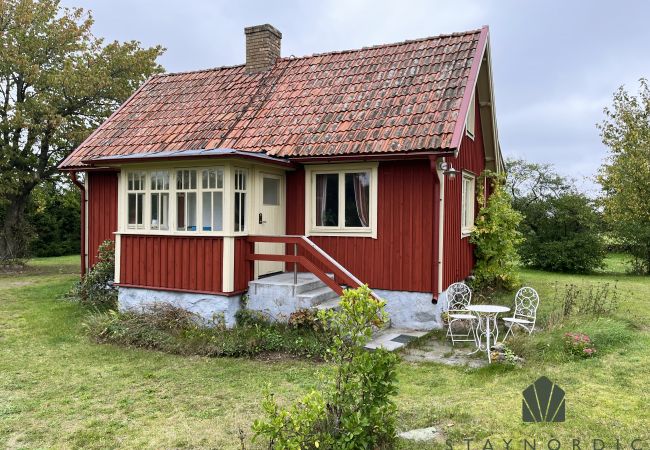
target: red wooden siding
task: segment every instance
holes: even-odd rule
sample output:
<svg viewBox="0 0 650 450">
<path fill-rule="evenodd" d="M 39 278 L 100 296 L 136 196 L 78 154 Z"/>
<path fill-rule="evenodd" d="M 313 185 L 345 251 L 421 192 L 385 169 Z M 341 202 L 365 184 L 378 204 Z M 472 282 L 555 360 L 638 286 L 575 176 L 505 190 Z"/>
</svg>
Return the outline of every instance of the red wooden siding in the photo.
<svg viewBox="0 0 650 450">
<path fill-rule="evenodd" d="M 245 237 L 235 238 L 235 245 L 234 258 L 235 262 L 234 277 L 234 289 L 236 292 L 246 290 L 248 289 L 248 283 L 252 278 L 250 263 L 245 259 L 248 251 L 248 243 Z"/>
<path fill-rule="evenodd" d="M 461 210 L 462 178 L 460 174 L 452 181 L 447 176 L 445 182 L 445 205 L 444 228 L 443 289 L 453 282 L 460 281 L 469 276 L 473 268 L 474 261 L 473 246 L 469 241 L 469 237 L 461 238 Z M 475 106 L 476 118 L 474 140 L 465 134 L 457 158 L 446 158 L 457 171 L 467 170 L 475 174 L 477 178 L 477 191 L 478 189 L 479 177 L 485 168 L 485 159 L 480 117 L 478 101 Z M 475 207 L 475 212 L 478 213 L 478 203 Z"/>
<path fill-rule="evenodd" d="M 138 235 L 121 235 L 120 284 L 154 288 L 181 290 L 199 292 L 218 293 L 222 292 L 222 275 L 223 237 L 201 237 Z"/>
<path fill-rule="evenodd" d="M 337 237 L 312 236 L 312 240 L 363 282 L 378 289 L 432 292 L 433 282 L 433 197 L 434 177 L 428 160 L 380 162 L 378 173 L 378 230 L 377 239 L 362 237 Z M 304 170 L 287 173 L 287 234 L 304 234 Z"/>
<path fill-rule="evenodd" d="M 96 262 L 97 258 L 97 250 L 100 244 L 106 240 L 115 240 L 114 234 L 117 230 L 117 176 L 116 172 L 88 172 L 88 244 L 89 266 L 93 266 Z"/>
</svg>

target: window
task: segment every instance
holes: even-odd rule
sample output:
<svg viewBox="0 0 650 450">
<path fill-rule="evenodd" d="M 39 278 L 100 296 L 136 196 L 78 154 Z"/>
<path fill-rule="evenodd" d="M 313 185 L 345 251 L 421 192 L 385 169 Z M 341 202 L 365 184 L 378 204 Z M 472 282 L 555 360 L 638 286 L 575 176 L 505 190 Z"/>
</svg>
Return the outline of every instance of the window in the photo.
<svg viewBox="0 0 650 450">
<path fill-rule="evenodd" d="M 127 176 L 127 224 L 128 228 L 144 228 L 143 209 L 144 209 L 145 181 L 146 176 L 145 172 L 129 172 Z"/>
<path fill-rule="evenodd" d="M 462 178 L 461 221 L 461 232 L 464 236 L 470 234 L 474 225 L 475 186 L 475 179 L 474 175 L 463 171 Z"/>
<path fill-rule="evenodd" d="M 466 131 L 467 135 L 473 139 L 475 135 L 475 100 L 474 96 L 472 96 L 468 110 L 467 118 L 466 123 Z"/>
<path fill-rule="evenodd" d="M 262 192 L 263 202 L 264 205 L 275 206 L 280 205 L 280 180 L 276 178 L 265 176 L 264 175 L 263 180 Z"/>
<path fill-rule="evenodd" d="M 197 231 L 197 170 L 178 170 L 176 174 L 177 178 L 176 189 L 177 223 L 177 230 L 182 231 Z"/>
<path fill-rule="evenodd" d="M 202 203 L 202 231 L 223 231 L 223 200 L 224 178 L 224 172 L 222 168 L 212 169 L 203 169 L 201 173 Z"/>
<path fill-rule="evenodd" d="M 247 172 L 243 169 L 235 169 L 234 174 L 234 232 L 242 232 L 246 230 L 246 194 Z"/>
<path fill-rule="evenodd" d="M 309 194 L 308 202 L 310 210 L 312 234 L 347 233 L 357 233 L 376 236 L 376 165 L 350 165 L 348 169 L 338 170 L 324 169 L 320 170 L 316 169 L 310 170 L 311 175 L 310 183 L 307 187 Z"/>
<path fill-rule="evenodd" d="M 169 230 L 169 171 L 155 171 L 150 173 L 150 205 L 151 209 L 150 228 L 156 230 Z"/>
</svg>

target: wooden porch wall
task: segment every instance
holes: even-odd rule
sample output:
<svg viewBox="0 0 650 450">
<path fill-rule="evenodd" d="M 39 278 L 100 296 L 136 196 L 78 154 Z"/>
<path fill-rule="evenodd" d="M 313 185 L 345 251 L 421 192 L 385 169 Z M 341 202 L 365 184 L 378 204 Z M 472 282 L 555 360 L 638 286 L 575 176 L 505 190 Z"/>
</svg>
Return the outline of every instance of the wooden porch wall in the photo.
<svg viewBox="0 0 650 450">
<path fill-rule="evenodd" d="M 471 274 L 474 264 L 474 247 L 469 241 L 469 237 L 461 238 L 461 210 L 462 178 L 460 174 L 453 180 L 445 178 L 445 209 L 443 275 L 443 290 L 451 284 L 464 279 Z M 471 171 L 477 178 L 476 187 L 478 192 L 479 177 L 485 168 L 485 160 L 482 131 L 480 119 L 480 109 L 477 101 L 475 108 L 475 135 L 473 139 L 465 135 L 462 140 L 458 158 L 446 158 L 459 173 L 463 169 Z M 475 203 L 475 213 L 478 213 L 479 205 Z"/>
<path fill-rule="evenodd" d="M 433 199 L 434 177 L 428 160 L 380 162 L 378 173 L 378 231 L 377 238 L 338 236 L 334 237 L 314 236 L 309 238 L 363 282 L 376 289 L 433 292 Z M 304 190 L 306 173 L 302 170 L 287 173 L 287 234 L 305 234 Z"/>
<path fill-rule="evenodd" d="M 94 172 L 92 171 L 88 173 L 88 244 L 89 266 L 92 267 L 97 261 L 97 251 L 100 244 L 106 240 L 115 240 L 114 232 L 117 231 L 117 172 Z"/>
<path fill-rule="evenodd" d="M 222 277 L 223 237 L 183 236 L 121 235 L 121 251 L 120 284 L 154 288 L 181 290 L 199 292 L 218 293 L 222 292 Z"/>
</svg>

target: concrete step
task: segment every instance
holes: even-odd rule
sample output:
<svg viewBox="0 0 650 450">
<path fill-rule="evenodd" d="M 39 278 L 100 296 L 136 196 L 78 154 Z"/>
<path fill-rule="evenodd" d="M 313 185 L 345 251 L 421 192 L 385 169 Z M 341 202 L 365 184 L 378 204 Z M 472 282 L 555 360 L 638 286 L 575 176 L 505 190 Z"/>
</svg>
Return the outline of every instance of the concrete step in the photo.
<svg viewBox="0 0 650 450">
<path fill-rule="evenodd" d="M 319 304 L 332 299 L 338 299 L 337 295 L 329 286 L 324 286 L 301 293 L 297 295 L 298 300 L 299 304 L 304 305 L 311 305 L 308 307 L 313 307 Z"/>
<path fill-rule="evenodd" d="M 262 278 L 249 282 L 249 288 L 253 293 L 260 294 L 276 292 L 280 290 L 284 292 L 290 292 L 290 295 L 294 296 L 316 289 L 322 288 L 327 286 L 320 279 L 311 273 L 303 272 L 298 273 L 297 284 L 294 285 L 294 275 L 291 271 Z M 332 279 L 334 274 L 328 274 Z"/>
<path fill-rule="evenodd" d="M 336 297 L 318 304 L 314 307 L 319 310 L 333 309 L 338 309 L 339 307 L 339 301 L 340 301 L 338 297 Z"/>
</svg>

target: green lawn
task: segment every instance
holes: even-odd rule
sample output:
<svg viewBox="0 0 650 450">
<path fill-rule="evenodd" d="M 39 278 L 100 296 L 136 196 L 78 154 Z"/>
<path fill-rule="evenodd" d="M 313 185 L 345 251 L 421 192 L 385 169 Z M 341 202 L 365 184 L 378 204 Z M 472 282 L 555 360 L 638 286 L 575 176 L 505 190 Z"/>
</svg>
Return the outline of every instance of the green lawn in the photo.
<svg viewBox="0 0 650 450">
<path fill-rule="evenodd" d="M 318 364 L 293 360 L 265 361 L 182 357 L 147 351 L 94 344 L 83 333 L 83 322 L 87 312 L 80 306 L 60 299 L 77 277 L 78 256 L 35 260 L 22 274 L 0 275 L 0 448 L 238 448 L 238 428 L 250 435 L 250 422 L 259 415 L 263 387 L 269 382 L 282 399 L 291 400 L 317 383 Z M 456 448 L 468 448 L 463 438 L 473 438 L 471 448 L 483 448 L 487 437 L 495 448 L 504 448 L 501 438 L 512 439 L 511 449 L 520 449 L 522 438 L 537 439 L 543 449 L 548 439 L 558 438 L 566 449 L 572 445 L 571 439 L 603 439 L 610 449 L 619 437 L 628 449 L 631 438 L 644 438 L 643 448 L 649 448 L 650 400 L 648 385 L 650 378 L 650 277 L 625 276 L 623 256 L 608 259 L 608 271 L 588 276 L 571 276 L 526 270 L 521 273 L 524 281 L 538 289 L 542 299 L 541 314 L 546 317 L 553 309 L 554 284 L 616 283 L 621 294 L 621 307 L 614 318 L 576 322 L 574 326 L 595 335 L 604 343 L 596 359 L 575 361 L 544 349 L 555 335 L 564 331 L 543 331 L 531 340 L 535 352 L 522 369 L 494 366 L 482 369 L 464 369 L 432 364 L 401 363 L 399 373 L 399 429 L 436 425 Z M 567 394 L 567 422 L 560 424 L 522 424 L 521 419 L 521 391 L 539 376 L 544 374 L 564 388 Z M 425 446 L 400 442 L 400 448 L 444 448 L 444 441 Z"/>
</svg>

